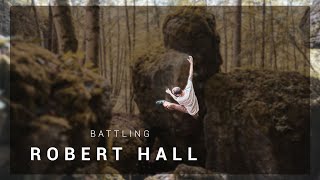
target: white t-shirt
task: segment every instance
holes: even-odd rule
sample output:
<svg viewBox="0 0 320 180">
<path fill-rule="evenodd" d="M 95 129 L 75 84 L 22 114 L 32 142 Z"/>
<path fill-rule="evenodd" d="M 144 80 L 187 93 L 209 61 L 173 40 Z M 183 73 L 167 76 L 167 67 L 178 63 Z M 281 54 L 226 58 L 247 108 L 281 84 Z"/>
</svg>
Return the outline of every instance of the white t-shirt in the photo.
<svg viewBox="0 0 320 180">
<path fill-rule="evenodd" d="M 198 101 L 196 96 L 194 90 L 193 84 L 191 78 L 189 78 L 186 86 L 184 90 L 184 95 L 180 97 L 176 97 L 175 99 L 179 104 L 184 106 L 187 110 L 190 115 L 194 115 L 198 113 L 199 109 Z"/>
</svg>

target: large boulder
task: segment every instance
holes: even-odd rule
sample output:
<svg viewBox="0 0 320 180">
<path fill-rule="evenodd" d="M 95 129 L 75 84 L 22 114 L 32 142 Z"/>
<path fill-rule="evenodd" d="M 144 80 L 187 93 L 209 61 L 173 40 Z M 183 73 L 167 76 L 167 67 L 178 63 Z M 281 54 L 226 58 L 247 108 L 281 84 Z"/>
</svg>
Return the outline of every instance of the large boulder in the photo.
<svg viewBox="0 0 320 180">
<path fill-rule="evenodd" d="M 189 166 L 185 164 L 179 164 L 175 169 L 174 171 L 160 174 L 158 174 L 145 178 L 145 180 L 163 180 L 170 179 L 180 180 L 187 179 L 200 180 L 204 179 L 217 180 L 227 180 L 228 178 L 229 177 L 225 174 L 223 174 L 213 173 L 213 172 L 202 167 L 193 166 Z"/>
<path fill-rule="evenodd" d="M 165 47 L 169 49 L 173 49 L 193 56 L 195 60 L 195 66 L 196 72 L 198 76 L 197 79 L 201 82 L 205 80 L 209 77 L 215 73 L 219 71 L 222 60 L 219 48 L 220 42 L 220 38 L 216 30 L 216 21 L 214 15 L 206 11 L 206 7 L 194 7 L 188 8 L 182 7 L 174 13 L 168 15 L 164 21 L 163 26 L 163 33 L 164 43 Z"/>
<path fill-rule="evenodd" d="M 11 138 L 11 162 L 12 172 L 19 173 L 47 173 L 72 172 L 81 167 L 86 166 L 93 161 L 87 162 L 81 161 L 80 148 L 86 146 L 91 147 L 93 158 L 95 153 L 95 147 L 100 146 L 106 146 L 106 138 L 90 138 L 90 129 L 96 130 L 105 129 L 109 127 L 111 116 L 111 105 L 109 97 L 110 93 L 105 79 L 88 69 L 81 67 L 75 57 L 68 55 L 59 58 L 50 52 L 35 45 L 21 42 L 12 42 L 10 72 L 10 102 Z M 44 156 L 48 147 L 55 146 L 60 152 L 60 157 L 64 157 L 63 152 L 63 148 L 67 146 L 75 148 L 76 161 L 68 162 L 64 161 L 63 158 L 53 162 L 44 159 L 39 162 L 35 161 L 30 161 L 30 146 L 35 146 L 40 147 Z"/>
<path fill-rule="evenodd" d="M 320 1 L 318 0 L 313 0 L 312 3 L 312 5 L 306 10 L 304 15 L 300 22 L 300 27 L 304 32 L 305 37 L 305 41 L 308 47 L 310 46 L 312 48 L 320 48 L 320 13 L 319 15 L 320 7 Z"/>
<path fill-rule="evenodd" d="M 263 70 L 258 71 L 250 70 L 239 70 L 235 72 L 227 74 L 218 74 L 212 77 L 206 85 L 205 93 L 207 110 L 204 120 L 204 127 L 207 153 L 206 164 L 206 169 L 212 169 L 219 172 L 248 174 L 252 173 L 285 174 L 303 174 L 309 172 L 310 156 L 309 158 L 310 148 L 310 132 L 309 128 L 310 122 L 310 98 L 309 78 L 294 72 L 278 72 Z"/>
<path fill-rule="evenodd" d="M 320 123 L 319 119 L 320 115 L 320 82 L 318 78 L 311 78 L 310 82 L 311 84 L 311 93 L 310 97 L 311 101 L 311 114 L 310 112 L 311 118 L 310 117 L 311 123 L 311 134 L 312 132 L 311 141 L 311 164 L 312 170 L 311 168 L 311 173 L 314 177 L 315 178 L 319 178 L 320 176 L 320 162 L 317 160 L 320 159 L 320 144 L 318 143 L 320 138 Z"/>
<path fill-rule="evenodd" d="M 124 174 L 133 174 L 139 172 L 141 169 L 141 165 L 139 160 L 138 162 L 138 153 L 137 151 L 138 147 L 143 147 L 147 146 L 146 141 L 146 137 L 144 137 L 144 133 L 146 129 L 144 129 L 145 126 L 143 121 L 138 118 L 137 116 L 124 114 L 113 114 L 109 130 L 119 130 L 119 134 L 122 136 L 123 135 L 126 137 L 116 137 L 112 136 L 108 140 L 108 149 L 112 150 L 111 147 L 123 147 L 123 150 L 121 152 L 121 157 L 120 161 L 114 161 L 114 154 L 110 153 L 109 158 L 111 161 L 111 165 L 117 169 L 120 172 Z M 136 136 L 135 133 L 139 133 L 140 136 Z"/>
<path fill-rule="evenodd" d="M 183 157 L 187 157 L 187 146 L 193 147 L 194 154 L 198 155 L 196 164 L 200 164 L 204 165 L 204 143 L 202 127 L 202 118 L 206 112 L 206 108 L 204 102 L 204 93 L 203 91 L 206 80 L 215 73 L 219 71 L 219 67 L 221 63 L 221 58 L 219 50 L 219 37 L 216 31 L 215 20 L 213 15 L 209 13 L 203 8 L 180 8 L 177 12 L 168 16 L 165 20 L 163 26 L 164 45 L 158 44 L 147 48 L 147 52 L 138 55 L 133 65 L 133 75 L 134 97 L 140 112 L 142 120 L 146 122 L 147 128 L 149 128 L 151 133 L 149 144 L 151 147 L 156 136 L 160 139 L 160 145 L 168 148 L 168 153 L 172 147 L 176 146 L 179 154 Z M 190 115 L 177 112 L 169 112 L 155 105 L 155 101 L 159 99 L 165 99 L 172 102 L 173 100 L 165 93 L 165 89 L 177 86 L 183 87 L 186 85 L 189 71 L 189 64 L 187 60 L 188 55 L 194 56 L 194 76 L 193 81 L 200 108 L 200 118 L 197 120 L 193 119 Z M 165 167 L 169 167 L 167 162 Z"/>
<path fill-rule="evenodd" d="M 10 67 L 10 60 L 7 53 L 9 45 L 9 41 L 4 38 L 4 37 L 0 35 L 0 157 L 0 174 L 9 174 L 10 170 L 9 171 L 10 157 L 10 150 L 9 146 L 10 142 L 10 138 L 9 133 L 10 135 L 9 127 L 10 129 L 9 116 L 9 106 L 8 108 L 9 102 L 9 94 L 10 96 L 9 89 L 10 79 L 9 75 Z"/>
</svg>

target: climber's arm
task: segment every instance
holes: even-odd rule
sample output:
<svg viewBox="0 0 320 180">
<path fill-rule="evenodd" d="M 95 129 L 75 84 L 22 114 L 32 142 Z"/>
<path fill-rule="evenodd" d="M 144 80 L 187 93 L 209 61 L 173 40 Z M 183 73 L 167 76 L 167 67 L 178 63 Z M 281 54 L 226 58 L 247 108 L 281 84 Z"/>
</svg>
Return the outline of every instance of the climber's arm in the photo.
<svg viewBox="0 0 320 180">
<path fill-rule="evenodd" d="M 172 93 L 170 90 L 170 89 L 167 88 L 166 91 L 166 93 L 170 95 L 175 101 L 177 97 L 173 94 Z"/>
<path fill-rule="evenodd" d="M 189 75 L 188 80 L 192 80 L 193 74 L 193 57 L 191 56 L 189 56 L 187 60 L 188 60 L 190 64 Z"/>
<path fill-rule="evenodd" d="M 189 56 L 187 60 L 188 60 L 190 64 L 189 75 L 186 87 L 185 86 L 185 90 L 190 90 L 190 89 L 192 85 L 193 71 L 193 60 L 192 56 Z"/>
</svg>

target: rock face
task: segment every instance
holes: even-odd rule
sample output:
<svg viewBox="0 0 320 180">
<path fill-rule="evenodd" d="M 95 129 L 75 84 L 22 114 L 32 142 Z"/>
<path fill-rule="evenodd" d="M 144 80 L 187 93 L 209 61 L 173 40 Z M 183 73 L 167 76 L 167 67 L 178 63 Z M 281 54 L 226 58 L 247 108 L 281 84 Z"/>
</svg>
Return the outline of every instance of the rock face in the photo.
<svg viewBox="0 0 320 180">
<path fill-rule="evenodd" d="M 220 180 L 228 180 L 227 175 L 214 173 L 211 171 L 207 169 L 200 167 L 193 166 L 189 166 L 184 164 L 181 164 L 177 166 L 173 173 L 175 175 L 175 179 L 188 179 L 199 180 L 203 179 Z"/>
<path fill-rule="evenodd" d="M 320 48 L 320 13 L 319 15 L 320 7 L 320 1 L 318 0 L 313 0 L 313 2 L 311 6 L 306 11 L 304 16 L 301 20 L 300 24 L 300 28 L 304 31 L 307 36 L 305 38 L 308 45 L 310 42 L 310 47 L 313 48 Z"/>
<path fill-rule="evenodd" d="M 309 101 L 310 90 L 309 87 L 310 83 L 308 78 L 297 73 L 293 73 L 245 70 L 241 70 L 236 72 L 227 74 L 218 74 L 214 76 L 208 81 L 205 92 L 207 111 L 204 120 L 204 127 L 207 153 L 206 168 L 211 169 L 218 172 L 237 173 L 247 174 L 252 173 L 270 173 L 303 174 L 309 171 L 310 134 L 309 129 L 309 114 L 310 110 Z"/>
<path fill-rule="evenodd" d="M 320 159 L 320 153 L 319 155 L 320 149 L 320 144 L 318 143 L 320 138 L 320 123 L 319 119 L 320 115 L 320 82 L 319 80 L 315 78 L 311 78 L 311 93 L 310 97 L 311 101 L 311 110 L 310 114 L 311 118 L 310 117 L 311 125 L 311 134 L 312 132 L 311 141 L 311 165 L 312 169 L 311 174 L 315 179 L 320 177 L 320 162 L 317 160 Z"/>
<path fill-rule="evenodd" d="M 97 146 L 105 146 L 106 143 L 104 138 L 90 138 L 90 129 L 105 129 L 109 127 L 111 117 L 111 105 L 109 99 L 109 87 L 100 76 L 85 68 L 82 68 L 72 56 L 68 57 L 58 58 L 46 50 L 31 44 L 27 44 L 20 42 L 13 42 L 11 52 L 10 76 L 11 80 L 10 88 L 11 98 L 10 108 L 11 130 L 11 152 L 13 172 L 19 173 L 28 172 L 49 172 L 53 173 L 64 172 L 74 172 L 76 169 L 88 164 L 82 161 L 80 157 L 80 147 L 89 146 L 93 149 Z M 75 148 L 76 161 L 68 162 L 58 160 L 53 162 L 46 160 L 39 162 L 30 162 L 30 145 L 40 147 L 44 154 L 48 147 L 54 146 L 61 152 L 64 152 L 61 148 L 68 146 Z M 29 167 L 24 165 L 29 163 Z M 62 153 L 60 157 L 64 157 Z"/>
<path fill-rule="evenodd" d="M 146 147 L 146 137 L 144 137 L 145 126 L 143 121 L 138 118 L 139 117 L 134 116 L 117 114 L 113 114 L 109 130 L 120 130 L 119 134 L 122 134 L 122 130 L 125 137 L 113 137 L 108 140 L 108 147 L 110 150 L 112 146 L 117 147 L 123 147 L 123 150 L 121 152 L 121 161 L 114 161 L 114 157 L 111 164 L 113 168 L 114 167 L 122 173 L 129 174 L 133 174 L 139 172 L 140 168 L 141 168 L 138 159 L 137 151 L 138 147 Z M 136 131 L 140 133 L 140 137 L 134 135 Z"/>
<path fill-rule="evenodd" d="M 202 119 L 206 111 L 203 90 L 205 82 L 210 76 L 219 71 L 219 67 L 221 63 L 221 58 L 219 50 L 219 37 L 215 30 L 215 20 L 213 15 L 200 8 L 182 8 L 175 13 L 168 16 L 163 25 L 164 45 L 159 45 L 149 48 L 150 51 L 138 56 L 133 66 L 133 75 L 134 97 L 140 111 L 142 120 L 145 122 L 152 133 L 149 144 L 152 146 L 155 137 L 159 137 L 162 146 L 167 147 L 172 150 L 172 146 L 176 146 L 179 152 L 184 157 L 188 156 L 186 151 L 188 146 L 192 147 L 195 154 L 199 154 L 198 163 L 204 164 L 203 142 Z M 193 81 L 200 108 L 200 116 L 199 120 L 194 120 L 190 115 L 177 112 L 167 112 L 161 107 L 155 106 L 155 101 L 159 99 L 165 99 L 172 102 L 173 100 L 165 93 L 165 89 L 177 86 L 184 88 L 187 82 L 189 68 L 189 64 L 186 58 L 191 54 L 194 58 L 194 77 Z"/>
<path fill-rule="evenodd" d="M 310 35 L 311 47 L 314 48 L 320 48 L 320 14 L 319 16 L 320 8 L 320 1 L 318 0 L 314 0 L 312 5 L 311 7 L 310 18 L 311 30 Z"/>
<path fill-rule="evenodd" d="M 216 30 L 216 24 L 214 15 L 206 12 L 206 8 L 197 8 L 182 8 L 175 13 L 167 16 L 164 22 L 163 27 L 164 44 L 166 48 L 176 50 L 193 56 L 195 60 L 195 68 L 198 75 L 197 80 L 201 81 L 205 80 L 209 77 L 215 73 L 219 71 L 220 66 L 222 63 L 221 55 L 219 50 L 220 38 Z"/>
<path fill-rule="evenodd" d="M 217 174 L 210 171 L 201 167 L 193 166 L 189 166 L 185 164 L 179 164 L 173 172 L 170 172 L 161 174 L 157 174 L 153 176 L 148 176 L 150 177 L 145 178 L 145 180 L 165 180 L 169 179 L 169 180 L 173 179 L 178 180 L 188 179 L 199 180 L 205 179 L 216 180 L 226 180 L 228 179 L 227 175 L 221 174 Z"/>
</svg>

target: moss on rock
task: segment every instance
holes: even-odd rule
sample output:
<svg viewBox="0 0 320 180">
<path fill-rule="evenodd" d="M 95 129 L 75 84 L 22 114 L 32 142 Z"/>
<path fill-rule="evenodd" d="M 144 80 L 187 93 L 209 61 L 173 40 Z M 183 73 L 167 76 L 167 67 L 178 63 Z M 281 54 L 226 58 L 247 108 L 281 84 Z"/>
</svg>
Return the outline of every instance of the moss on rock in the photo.
<svg viewBox="0 0 320 180">
<path fill-rule="evenodd" d="M 64 161 L 36 163 L 30 161 L 27 147 L 31 145 L 38 146 L 44 151 L 46 147 L 55 146 L 59 149 L 68 146 L 73 147 L 76 149 L 88 145 L 93 148 L 101 144 L 105 144 L 106 139 L 102 138 L 89 138 L 91 129 L 107 129 L 110 123 L 111 115 L 110 89 L 105 79 L 78 64 L 78 60 L 73 58 L 65 58 L 59 57 L 44 49 L 34 45 L 13 40 L 11 52 L 11 69 L 10 73 L 11 81 L 10 85 L 11 93 L 10 115 L 12 128 L 11 133 L 11 139 L 13 143 L 12 152 L 13 163 L 19 161 L 24 163 L 13 164 L 14 168 L 17 172 L 63 172 L 73 172 L 76 168 L 83 167 L 89 164 L 77 160 L 66 163 Z M 80 154 L 76 151 L 76 157 L 80 157 Z M 31 166 L 20 166 L 27 163 Z"/>
<path fill-rule="evenodd" d="M 227 74 L 217 74 L 207 82 L 205 90 L 206 104 L 208 111 L 204 119 L 204 125 L 205 131 L 207 155 L 206 168 L 221 172 L 236 173 L 306 173 L 309 167 L 309 146 L 309 114 L 310 110 L 309 99 L 310 91 L 309 87 L 310 83 L 309 78 L 294 72 L 277 72 L 265 70 L 240 70 Z"/>
<path fill-rule="evenodd" d="M 140 163 L 137 158 L 138 156 L 138 146 L 143 148 L 147 146 L 147 137 L 144 137 L 144 133 L 146 125 L 143 121 L 136 116 L 128 115 L 114 114 L 112 118 L 110 128 L 108 129 L 115 130 L 120 130 L 118 134 L 119 136 L 123 135 L 127 137 L 114 137 L 110 138 L 108 144 L 108 148 L 109 152 L 113 152 L 110 147 L 123 147 L 123 150 L 121 152 L 121 161 L 114 161 L 114 154 L 110 153 L 109 157 L 112 162 L 111 165 L 121 172 L 123 174 L 132 174 L 139 173 L 140 167 Z M 140 135 L 140 137 L 135 135 L 136 130 Z"/>
<path fill-rule="evenodd" d="M 166 88 L 172 88 L 175 86 L 185 87 L 189 72 L 190 65 L 186 59 L 191 54 L 194 58 L 194 76 L 193 81 L 200 108 L 200 119 L 202 119 L 206 111 L 203 88 L 206 81 L 209 77 L 219 71 L 221 63 L 221 58 L 219 48 L 219 37 L 215 30 L 215 23 L 214 16 L 202 8 L 192 8 L 184 7 L 179 9 L 175 13 L 168 15 L 163 25 L 163 30 L 164 44 L 156 44 L 150 48 L 145 48 L 144 52 L 136 53 L 135 60 L 132 66 L 133 70 L 133 74 L 134 98 L 140 111 L 141 118 L 150 128 L 152 134 L 148 146 L 152 146 L 157 136 L 160 140 L 160 145 L 172 151 L 172 147 L 176 146 L 182 157 L 187 157 L 186 147 L 192 147 L 194 152 L 199 155 L 197 162 L 185 162 L 198 165 L 204 165 L 204 156 L 203 152 L 204 146 L 204 141 L 201 120 L 196 121 L 189 115 L 174 111 L 170 112 L 156 106 L 155 101 L 160 99 L 173 100 L 165 92 Z M 165 170 L 175 167 L 175 162 L 167 162 L 166 166 L 158 164 L 159 168 L 164 166 Z"/>
</svg>

